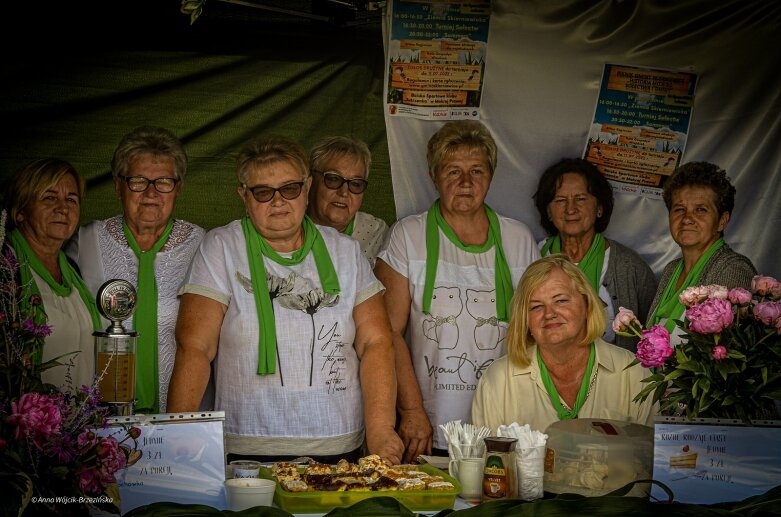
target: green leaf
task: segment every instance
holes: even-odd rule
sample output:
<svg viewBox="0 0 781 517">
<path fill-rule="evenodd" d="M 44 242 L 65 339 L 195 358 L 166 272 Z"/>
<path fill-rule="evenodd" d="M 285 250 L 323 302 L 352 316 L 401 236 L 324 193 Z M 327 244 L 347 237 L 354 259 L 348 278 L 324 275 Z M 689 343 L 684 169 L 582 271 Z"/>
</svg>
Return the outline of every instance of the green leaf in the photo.
<svg viewBox="0 0 781 517">
<path fill-rule="evenodd" d="M 19 517 L 30 502 L 33 492 L 33 486 L 31 478 L 24 472 L 20 471 L 14 472 L 0 472 L 0 484 L 3 488 L 3 502 L 0 506 L 0 516 Z"/>
</svg>

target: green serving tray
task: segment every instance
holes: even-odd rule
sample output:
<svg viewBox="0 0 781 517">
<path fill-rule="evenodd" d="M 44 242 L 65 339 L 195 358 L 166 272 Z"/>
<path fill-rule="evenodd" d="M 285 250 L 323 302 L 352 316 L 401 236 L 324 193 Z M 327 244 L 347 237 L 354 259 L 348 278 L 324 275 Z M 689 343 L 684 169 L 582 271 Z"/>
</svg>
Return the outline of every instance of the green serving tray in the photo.
<svg viewBox="0 0 781 517">
<path fill-rule="evenodd" d="M 440 476 L 454 485 L 454 489 L 441 491 L 421 490 L 397 491 L 332 491 L 288 492 L 278 483 L 275 490 L 274 503 L 280 508 L 291 513 L 325 513 L 336 507 L 346 507 L 363 500 L 374 497 L 391 497 L 399 501 L 411 510 L 416 511 L 452 509 L 454 507 L 455 499 L 461 488 L 457 480 L 438 468 L 424 464 L 412 466 L 418 470 L 433 476 Z M 264 478 L 274 479 L 269 468 L 261 467 L 259 475 Z"/>
</svg>

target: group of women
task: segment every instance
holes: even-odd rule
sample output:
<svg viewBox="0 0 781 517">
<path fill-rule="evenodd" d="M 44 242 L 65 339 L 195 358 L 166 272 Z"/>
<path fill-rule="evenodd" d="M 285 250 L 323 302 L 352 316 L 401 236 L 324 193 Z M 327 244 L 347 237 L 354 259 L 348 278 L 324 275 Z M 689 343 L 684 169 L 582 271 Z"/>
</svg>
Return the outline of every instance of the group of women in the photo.
<svg viewBox="0 0 781 517">
<path fill-rule="evenodd" d="M 389 228 L 383 221 L 359 211 L 372 159 L 365 143 L 346 137 L 328 137 L 307 152 L 293 140 L 274 136 L 254 137 L 238 152 L 236 186 L 247 216 L 209 231 L 172 216 L 187 170 L 187 157 L 178 139 L 166 129 L 141 126 L 124 137 L 113 154 L 112 175 L 122 214 L 77 228 L 85 182 L 69 163 L 52 158 L 33 162 L 14 175 L 6 194 L 8 246 L 19 260 L 22 280 L 40 298 L 52 333 L 47 339 L 42 361 L 80 350 L 71 361 L 71 376 L 79 385 L 91 383 L 94 372 L 91 332 L 105 326 L 95 308 L 94 294 L 106 279 L 125 278 L 138 288 L 138 308 L 129 325 L 139 333 L 136 412 L 196 411 L 213 385 L 213 408 L 224 411 L 227 458 L 285 459 L 304 455 L 328 462 L 374 453 L 391 463 L 412 462 L 422 453 L 447 453 L 440 425 L 458 419 L 492 427 L 516 421 L 543 430 L 553 421 L 581 416 L 651 423 L 654 407 L 632 401 L 647 373 L 640 365 L 631 366 L 633 344 L 613 335 L 610 322 L 621 306 L 631 309 L 650 323 L 671 323 L 682 314 L 677 295 L 687 286 L 708 283 L 747 287 L 756 272 L 749 259 L 729 249 L 722 237 L 734 204 L 735 191 L 723 170 L 702 161 L 682 165 L 663 187 L 671 233 L 683 255 L 666 266 L 658 286 L 653 272 L 634 250 L 604 236 L 613 208 L 612 188 L 595 167 L 582 159 L 561 160 L 542 174 L 534 200 L 548 238 L 537 244 L 527 225 L 494 212 L 485 202 L 496 168 L 497 146 L 489 131 L 477 121 L 447 122 L 427 143 L 428 172 L 439 196 L 427 211 L 401 219 Z M 45 381 L 61 384 L 66 375 L 54 371 Z"/>
</svg>

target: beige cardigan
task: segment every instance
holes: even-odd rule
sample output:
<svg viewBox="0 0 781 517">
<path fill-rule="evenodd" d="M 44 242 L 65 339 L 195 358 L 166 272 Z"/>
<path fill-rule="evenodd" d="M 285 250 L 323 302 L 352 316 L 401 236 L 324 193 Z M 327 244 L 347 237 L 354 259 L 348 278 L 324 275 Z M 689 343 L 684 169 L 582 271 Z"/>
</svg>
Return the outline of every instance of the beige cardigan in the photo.
<svg viewBox="0 0 781 517">
<path fill-rule="evenodd" d="M 472 405 L 472 423 L 479 426 L 489 426 L 495 434 L 499 425 L 508 425 L 516 421 L 519 425 L 529 424 L 532 430 L 543 431 L 559 418 L 542 381 L 537 360 L 536 346 L 528 349 L 532 360 L 528 367 L 520 368 L 511 363 L 506 355 L 492 363 L 480 379 Z M 642 403 L 636 403 L 632 400 L 644 385 L 641 380 L 649 376 L 650 372 L 638 364 L 628 369 L 624 369 L 634 358 L 632 353 L 597 338 L 595 367 L 591 377 L 596 376 L 587 398 L 579 413 L 579 418 L 601 418 L 632 422 L 653 426 L 653 418 L 657 409 L 652 403 L 652 396 Z"/>
</svg>

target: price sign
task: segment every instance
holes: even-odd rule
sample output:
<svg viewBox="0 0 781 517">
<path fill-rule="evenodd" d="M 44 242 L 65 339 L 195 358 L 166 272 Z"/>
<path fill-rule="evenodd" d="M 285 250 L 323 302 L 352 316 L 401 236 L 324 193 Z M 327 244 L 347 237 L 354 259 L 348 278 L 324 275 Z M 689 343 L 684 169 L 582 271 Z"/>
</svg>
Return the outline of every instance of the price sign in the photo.
<svg viewBox="0 0 781 517">
<path fill-rule="evenodd" d="M 121 446 L 128 447 L 130 455 L 129 465 L 122 471 L 116 474 L 121 498 L 121 509 L 123 514 L 137 507 L 155 502 L 173 502 L 191 504 L 202 504 L 221 509 L 226 507 L 224 491 L 225 465 L 223 430 L 224 412 L 216 411 L 193 414 L 181 413 L 119 417 L 110 418 L 108 429 L 97 430 L 96 433 L 104 436 L 111 435 L 121 442 Z M 140 428 L 140 435 L 134 439 L 128 436 L 128 430 L 132 427 Z"/>
</svg>

